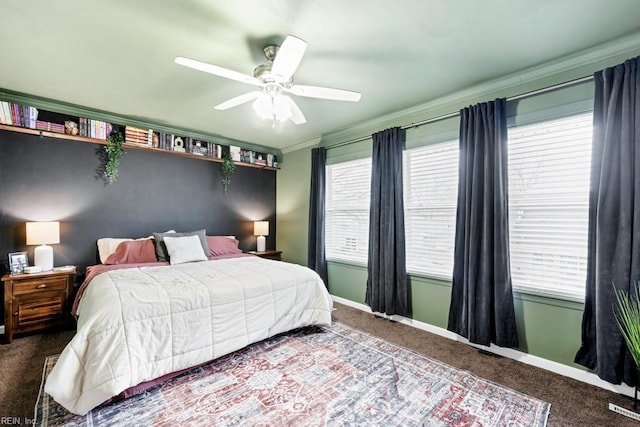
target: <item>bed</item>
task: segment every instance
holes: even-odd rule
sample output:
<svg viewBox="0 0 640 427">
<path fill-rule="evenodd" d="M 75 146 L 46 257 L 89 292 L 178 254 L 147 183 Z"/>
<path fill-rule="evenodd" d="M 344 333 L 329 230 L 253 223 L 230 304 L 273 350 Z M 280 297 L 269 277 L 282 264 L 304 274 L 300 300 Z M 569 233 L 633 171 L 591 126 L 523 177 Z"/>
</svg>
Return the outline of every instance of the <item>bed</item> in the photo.
<svg viewBox="0 0 640 427">
<path fill-rule="evenodd" d="M 323 282 L 314 271 L 299 265 L 265 259 L 250 255 L 237 253 L 208 256 L 206 261 L 171 264 L 167 262 L 121 263 L 114 265 L 101 265 L 90 268 L 74 304 L 74 311 L 77 318 L 77 333 L 63 351 L 46 381 L 45 391 L 69 411 L 80 415 L 138 385 L 196 366 L 277 334 L 308 325 L 331 325 L 332 302 Z"/>
</svg>

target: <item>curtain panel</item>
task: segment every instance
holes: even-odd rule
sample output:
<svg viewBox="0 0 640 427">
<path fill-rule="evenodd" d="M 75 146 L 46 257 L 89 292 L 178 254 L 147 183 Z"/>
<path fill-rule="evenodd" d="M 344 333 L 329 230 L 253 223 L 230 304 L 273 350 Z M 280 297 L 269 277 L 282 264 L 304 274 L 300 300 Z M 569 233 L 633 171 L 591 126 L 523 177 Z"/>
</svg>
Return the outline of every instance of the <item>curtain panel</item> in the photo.
<svg viewBox="0 0 640 427">
<path fill-rule="evenodd" d="M 639 57 L 594 74 L 595 87 L 593 123 L 593 140 L 589 211 L 587 272 L 582 331 L 582 344 L 576 355 L 575 362 L 593 370 L 600 378 L 615 384 L 625 383 L 632 386 L 636 384 L 635 365 L 618 328 L 613 311 L 616 304 L 614 288 L 632 294 L 633 284 L 640 280 L 640 81 L 639 73 L 640 61 Z"/>
<path fill-rule="evenodd" d="M 459 165 L 459 182 L 456 218 L 453 279 L 448 325 L 448 329 L 476 343 L 488 346 L 492 343 L 506 347 L 518 347 L 510 268 L 509 245 L 508 200 L 506 99 L 498 99 L 492 102 L 483 103 L 461 110 Z"/>
<path fill-rule="evenodd" d="M 325 252 L 325 202 L 326 180 L 326 149 L 322 147 L 312 149 L 311 170 L 311 182 L 309 211 L 308 234 L 308 255 L 307 266 L 317 272 L 328 288 L 328 279 Z"/>
<path fill-rule="evenodd" d="M 373 142 L 368 257 L 368 275 L 365 300 L 374 312 L 410 316 L 409 295 L 406 270 L 402 161 L 405 138 L 405 130 L 398 127 L 372 134 Z"/>
</svg>

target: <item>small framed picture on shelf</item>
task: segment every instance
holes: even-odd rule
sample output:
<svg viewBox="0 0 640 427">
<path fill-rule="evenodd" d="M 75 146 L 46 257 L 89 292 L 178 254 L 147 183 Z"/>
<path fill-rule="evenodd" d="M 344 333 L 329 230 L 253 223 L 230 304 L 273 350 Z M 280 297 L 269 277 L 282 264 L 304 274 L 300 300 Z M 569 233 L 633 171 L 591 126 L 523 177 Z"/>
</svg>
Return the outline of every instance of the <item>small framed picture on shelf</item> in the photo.
<svg viewBox="0 0 640 427">
<path fill-rule="evenodd" d="M 27 252 L 15 252 L 8 254 L 9 264 L 11 274 L 21 274 L 24 272 L 24 268 L 28 266 L 28 261 Z"/>
</svg>

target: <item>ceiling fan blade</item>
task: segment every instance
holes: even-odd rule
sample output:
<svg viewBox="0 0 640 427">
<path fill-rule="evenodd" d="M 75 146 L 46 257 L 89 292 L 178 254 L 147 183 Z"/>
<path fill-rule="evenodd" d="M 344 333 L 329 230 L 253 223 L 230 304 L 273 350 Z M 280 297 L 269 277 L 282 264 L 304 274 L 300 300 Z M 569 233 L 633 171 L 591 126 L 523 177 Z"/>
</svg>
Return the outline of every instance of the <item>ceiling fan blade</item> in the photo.
<svg viewBox="0 0 640 427">
<path fill-rule="evenodd" d="M 332 100 L 358 102 L 361 98 L 361 94 L 358 92 L 350 91 L 339 89 L 323 87 L 302 85 L 294 85 L 289 88 L 284 90 L 299 96 Z"/>
<path fill-rule="evenodd" d="M 307 43 L 301 39 L 290 35 L 288 35 L 278 50 L 272 66 L 271 73 L 273 75 L 278 75 L 282 77 L 284 81 L 289 81 L 295 72 L 299 65 L 306 49 Z"/>
<path fill-rule="evenodd" d="M 298 106 L 293 100 L 293 99 L 288 96 L 284 95 L 280 95 L 287 100 L 290 106 L 292 115 L 291 116 L 291 121 L 295 124 L 301 124 L 306 123 L 306 119 L 302 112 Z"/>
<path fill-rule="evenodd" d="M 258 91 L 254 91 L 232 98 L 220 104 L 213 107 L 218 110 L 225 110 L 253 100 L 260 96 L 262 92 Z"/>
<path fill-rule="evenodd" d="M 181 65 L 194 69 L 215 75 L 245 83 L 260 86 L 264 85 L 257 78 L 238 72 L 214 65 L 191 59 L 183 57 L 175 57 L 175 63 Z"/>
</svg>

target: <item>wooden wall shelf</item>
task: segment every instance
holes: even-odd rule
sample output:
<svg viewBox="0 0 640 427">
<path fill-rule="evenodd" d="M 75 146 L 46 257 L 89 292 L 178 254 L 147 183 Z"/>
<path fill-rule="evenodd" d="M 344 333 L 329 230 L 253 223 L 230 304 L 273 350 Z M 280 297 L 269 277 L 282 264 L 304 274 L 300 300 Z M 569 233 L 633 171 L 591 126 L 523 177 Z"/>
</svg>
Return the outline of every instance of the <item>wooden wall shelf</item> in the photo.
<svg viewBox="0 0 640 427">
<path fill-rule="evenodd" d="M 0 124 L 0 130 L 3 130 L 46 137 L 62 139 L 89 143 L 103 145 L 107 145 L 107 141 L 105 140 L 75 135 L 70 135 L 62 133 L 46 131 L 24 127 Z M 204 156 L 189 153 L 185 153 L 149 147 L 140 146 L 131 144 L 124 142 L 125 149 L 130 149 L 154 152 L 202 160 L 219 163 L 223 163 L 223 159 Z M 234 164 L 238 166 L 277 171 L 279 168 L 256 164 L 234 161 Z"/>
</svg>

